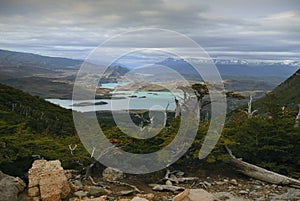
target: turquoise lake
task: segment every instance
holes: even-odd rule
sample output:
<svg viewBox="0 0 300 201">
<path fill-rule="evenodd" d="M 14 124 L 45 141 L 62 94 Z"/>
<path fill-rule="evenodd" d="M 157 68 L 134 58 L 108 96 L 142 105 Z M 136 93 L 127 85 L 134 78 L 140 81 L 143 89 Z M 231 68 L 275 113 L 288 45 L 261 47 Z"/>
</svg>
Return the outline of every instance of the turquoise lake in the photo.
<svg viewBox="0 0 300 201">
<path fill-rule="evenodd" d="M 151 110 L 149 109 L 158 110 L 165 110 L 165 109 L 169 103 L 168 110 L 175 110 L 175 106 L 174 99 L 175 96 L 179 97 L 179 94 L 174 94 L 170 92 L 143 92 L 121 91 L 117 91 L 115 97 L 124 97 L 124 99 L 119 99 L 115 100 L 109 99 L 84 100 L 77 101 L 62 99 L 46 99 L 50 102 L 58 105 L 64 108 L 70 109 L 82 112 L 98 111 L 111 110 L 138 110 L 142 109 Z M 101 105 L 77 106 L 73 106 L 73 104 L 77 104 L 79 103 L 86 102 L 93 103 L 101 101 L 107 102 L 109 104 Z M 105 85 L 109 88 L 113 88 L 115 87 L 114 83 L 110 85 Z M 133 95 L 135 97 L 129 97 Z"/>
</svg>

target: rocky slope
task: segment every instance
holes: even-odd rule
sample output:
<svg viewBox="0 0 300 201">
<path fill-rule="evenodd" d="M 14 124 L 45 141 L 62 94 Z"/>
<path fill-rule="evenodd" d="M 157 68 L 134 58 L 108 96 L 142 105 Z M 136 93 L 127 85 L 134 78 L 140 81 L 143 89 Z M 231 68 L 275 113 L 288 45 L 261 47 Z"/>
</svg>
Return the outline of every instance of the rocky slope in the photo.
<svg viewBox="0 0 300 201">
<path fill-rule="evenodd" d="M 59 161 L 36 160 L 29 171 L 29 183 L 26 189 L 18 199 L 22 201 L 36 200 L 51 201 L 67 200 L 72 201 L 82 200 L 91 201 L 187 201 L 244 201 L 257 200 L 264 201 L 281 201 L 285 200 L 296 201 L 300 199 L 300 190 L 282 186 L 272 185 L 259 181 L 241 177 L 226 177 L 218 175 L 213 175 L 209 177 L 200 177 L 196 180 L 176 183 L 169 180 L 164 181 L 159 177 L 151 175 L 125 175 L 116 169 L 106 168 L 99 177 L 89 177 L 86 179 L 79 172 L 62 169 Z M 173 171 L 173 178 L 185 178 L 182 171 Z M 170 190 L 162 190 L 156 187 L 151 187 L 150 180 L 158 182 L 154 185 L 164 186 Z M 1 201 L 9 201 L 3 198 L 3 193 Z M 1 189 L 8 189 L 7 185 Z M 3 178 L 0 183 L 3 184 Z M 14 192 L 15 197 L 17 192 Z"/>
</svg>

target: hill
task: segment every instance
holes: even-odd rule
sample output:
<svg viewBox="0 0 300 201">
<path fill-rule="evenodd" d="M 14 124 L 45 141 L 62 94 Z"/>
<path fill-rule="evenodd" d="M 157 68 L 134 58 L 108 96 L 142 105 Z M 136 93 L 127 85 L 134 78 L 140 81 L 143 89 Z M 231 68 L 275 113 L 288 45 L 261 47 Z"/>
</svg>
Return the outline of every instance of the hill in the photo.
<svg viewBox="0 0 300 201">
<path fill-rule="evenodd" d="M 300 69 L 295 74 L 283 82 L 272 91 L 261 98 L 256 100 L 253 102 L 251 111 L 249 113 L 245 106 L 237 109 L 229 115 L 230 117 L 227 122 L 227 126 L 224 131 L 223 135 L 234 141 L 236 143 L 231 145 L 233 153 L 249 162 L 274 171 L 297 177 L 299 175 L 300 165 L 300 156 L 299 152 L 300 148 L 299 144 L 300 136 L 300 127 L 298 125 L 296 118 L 298 111 L 298 104 L 300 104 L 300 75 L 299 77 Z M 256 110 L 256 112 L 251 112 Z"/>
<path fill-rule="evenodd" d="M 53 159 L 60 158 L 65 166 L 70 166 L 75 158 L 72 157 L 68 148 L 68 144 L 79 144 L 78 153 L 85 153 L 83 148 L 76 134 L 73 122 L 71 110 L 67 110 L 46 101 L 38 97 L 34 97 L 29 94 L 5 85 L 0 84 L 0 169 L 5 172 L 15 175 L 22 175 L 31 164 L 32 160 L 32 155 L 40 155 L 49 159 Z"/>
<path fill-rule="evenodd" d="M 261 98 L 256 101 L 255 100 L 254 106 L 259 109 L 263 107 L 264 103 L 266 103 L 271 95 L 273 97 L 279 102 L 277 103 L 282 105 L 280 106 L 284 106 L 289 107 L 295 109 L 300 102 L 300 70 L 299 70 L 295 73 L 289 78 L 283 82 L 278 86 L 271 92 L 266 96 Z"/>
<path fill-rule="evenodd" d="M 72 94 L 73 86 L 74 81 L 83 61 L 57 57 L 51 57 L 28 53 L 15 52 L 4 50 L 0 50 L 0 83 L 1 83 L 20 89 L 29 93 L 35 95 L 45 98 L 71 98 Z M 116 82 L 117 79 L 129 71 L 125 67 L 113 66 L 107 69 L 103 76 L 102 83 L 111 82 Z"/>
</svg>

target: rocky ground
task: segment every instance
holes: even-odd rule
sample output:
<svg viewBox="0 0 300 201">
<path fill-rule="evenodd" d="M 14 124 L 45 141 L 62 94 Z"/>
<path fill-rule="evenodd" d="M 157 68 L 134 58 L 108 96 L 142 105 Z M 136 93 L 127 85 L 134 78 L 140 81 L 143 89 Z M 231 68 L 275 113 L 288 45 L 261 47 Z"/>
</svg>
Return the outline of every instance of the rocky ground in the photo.
<svg viewBox="0 0 300 201">
<path fill-rule="evenodd" d="M 35 200 L 52 201 L 61 200 L 76 201 L 80 200 L 101 201 L 182 201 L 245 201 L 249 200 L 262 201 L 300 201 L 300 189 L 296 189 L 284 186 L 273 185 L 241 176 L 237 174 L 229 175 L 225 176 L 217 173 L 203 174 L 202 170 L 185 173 L 179 170 L 173 171 L 164 170 L 157 173 L 144 175 L 126 175 L 117 170 L 109 168 L 105 169 L 99 176 L 95 175 L 86 179 L 78 172 L 71 170 L 63 170 L 59 161 L 51 161 L 39 160 L 34 162 L 33 166 L 29 171 L 29 181 L 25 189 L 25 183 L 19 179 L 0 173 L 0 201 L 15 201 L 19 200 L 24 201 Z"/>
</svg>

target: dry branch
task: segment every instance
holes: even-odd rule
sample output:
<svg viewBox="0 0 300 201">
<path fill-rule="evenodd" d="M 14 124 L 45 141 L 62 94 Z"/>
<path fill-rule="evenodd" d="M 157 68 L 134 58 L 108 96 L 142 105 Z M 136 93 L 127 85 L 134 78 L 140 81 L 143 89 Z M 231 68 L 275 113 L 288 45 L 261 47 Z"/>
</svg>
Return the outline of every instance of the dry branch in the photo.
<svg viewBox="0 0 300 201">
<path fill-rule="evenodd" d="M 240 159 L 237 159 L 232 153 L 230 149 L 226 146 L 225 147 L 227 150 L 231 157 L 231 159 L 227 161 L 224 161 L 232 165 L 237 168 L 238 168 L 238 171 L 247 176 L 266 182 L 273 184 L 291 186 L 296 188 L 300 188 L 300 181 L 274 172 L 265 169 L 249 163 L 245 162 Z"/>
<path fill-rule="evenodd" d="M 120 185 L 127 186 L 131 188 L 135 191 L 139 193 L 143 192 L 136 187 L 136 186 L 126 183 L 118 181 L 109 180 L 105 180 L 110 183 L 114 183 Z"/>
</svg>

